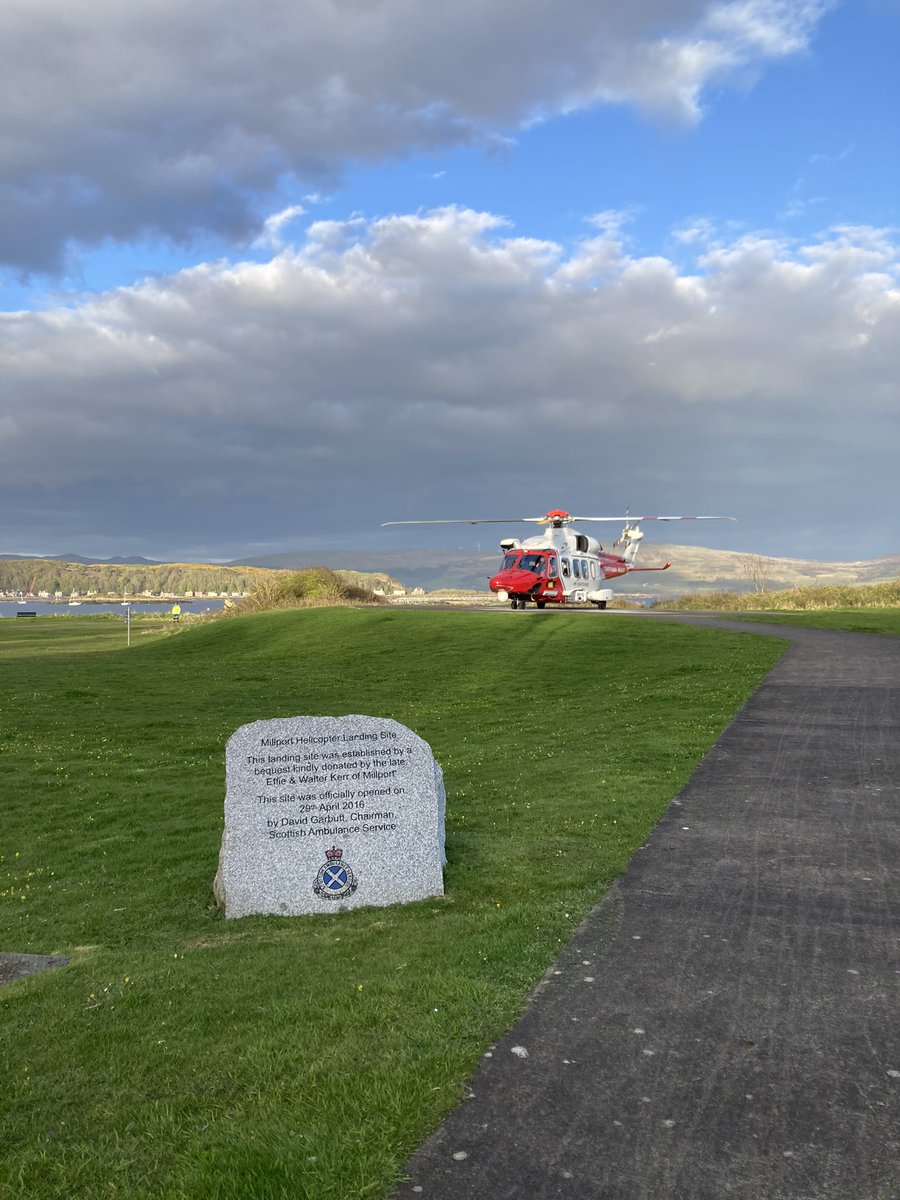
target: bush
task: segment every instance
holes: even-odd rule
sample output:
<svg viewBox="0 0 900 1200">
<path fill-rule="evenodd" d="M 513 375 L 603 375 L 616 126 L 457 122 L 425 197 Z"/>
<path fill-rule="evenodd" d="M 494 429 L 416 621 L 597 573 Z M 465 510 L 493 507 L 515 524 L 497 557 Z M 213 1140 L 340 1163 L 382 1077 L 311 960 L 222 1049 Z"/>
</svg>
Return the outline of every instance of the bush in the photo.
<svg viewBox="0 0 900 1200">
<path fill-rule="evenodd" d="M 288 608 L 349 605 L 378 603 L 378 597 L 368 589 L 351 583 L 338 572 L 325 567 L 313 566 L 286 574 L 279 574 L 263 580 L 251 594 L 221 614 L 229 616 Z"/>
</svg>

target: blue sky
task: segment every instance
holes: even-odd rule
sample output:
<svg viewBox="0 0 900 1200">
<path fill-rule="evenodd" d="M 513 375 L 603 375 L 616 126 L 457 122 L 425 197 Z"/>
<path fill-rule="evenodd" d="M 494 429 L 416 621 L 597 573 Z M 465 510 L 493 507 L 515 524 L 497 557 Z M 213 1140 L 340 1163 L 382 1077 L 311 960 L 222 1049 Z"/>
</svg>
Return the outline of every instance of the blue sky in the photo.
<svg viewBox="0 0 900 1200">
<path fill-rule="evenodd" d="M 826 14 L 806 54 L 769 67 L 750 85 L 723 86 L 705 99 L 704 119 L 688 130 L 642 119 L 632 108 L 616 105 L 555 119 L 516 134 L 507 152 L 488 157 L 478 149 L 416 159 L 394 167 L 351 171 L 346 190 L 334 194 L 331 207 L 342 217 L 356 211 L 381 214 L 396 211 L 399 197 L 407 210 L 455 202 L 508 215 L 523 235 L 567 240 L 582 235 L 585 214 L 611 209 L 634 212 L 632 232 L 645 253 L 670 251 L 672 228 L 699 216 L 749 229 L 778 229 L 799 237 L 833 224 L 896 224 L 900 176 L 900 70 L 900 20 L 897 13 L 846 4 Z"/>
<path fill-rule="evenodd" d="M 0 155 L 2 337 L 6 384 L 0 383 L 0 550 L 222 558 L 327 545 L 371 548 L 379 521 L 408 516 L 535 514 L 547 508 L 735 513 L 739 526 L 703 526 L 690 540 L 765 553 L 844 559 L 900 552 L 896 527 L 897 379 L 898 5 L 868 2 L 646 0 L 625 17 L 619 5 L 569 0 L 562 6 L 492 0 L 455 11 L 446 24 L 397 0 L 361 7 L 323 3 L 305 25 L 302 7 L 270 0 L 273 38 L 250 35 L 244 5 L 135 5 L 125 17 L 104 0 L 78 23 L 58 0 L 37 0 L 13 22 L 7 104 L 10 152 Z M 522 467 L 536 441 L 555 448 L 536 486 Z"/>
</svg>

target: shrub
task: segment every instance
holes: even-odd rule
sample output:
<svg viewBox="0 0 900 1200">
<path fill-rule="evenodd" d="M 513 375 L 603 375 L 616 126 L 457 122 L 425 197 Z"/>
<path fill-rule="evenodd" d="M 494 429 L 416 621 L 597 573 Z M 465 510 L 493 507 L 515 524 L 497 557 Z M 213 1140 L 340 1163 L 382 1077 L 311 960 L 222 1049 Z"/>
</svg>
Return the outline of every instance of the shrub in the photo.
<svg viewBox="0 0 900 1200">
<path fill-rule="evenodd" d="M 275 574 L 260 581 L 255 590 L 234 606 L 224 611 L 221 615 L 231 616 L 278 609 L 378 603 L 378 597 L 366 588 L 351 583 L 338 572 L 325 567 L 313 566 L 285 574 Z"/>
</svg>

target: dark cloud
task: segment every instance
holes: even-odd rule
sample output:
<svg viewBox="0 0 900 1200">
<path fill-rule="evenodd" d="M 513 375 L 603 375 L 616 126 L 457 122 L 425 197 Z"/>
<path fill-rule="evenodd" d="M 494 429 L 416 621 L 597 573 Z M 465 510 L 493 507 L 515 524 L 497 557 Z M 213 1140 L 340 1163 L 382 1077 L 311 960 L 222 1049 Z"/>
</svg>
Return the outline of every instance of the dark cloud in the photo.
<svg viewBox="0 0 900 1200">
<path fill-rule="evenodd" d="M 741 517 L 742 526 L 702 533 L 765 552 L 789 551 L 795 522 L 843 532 L 835 557 L 892 552 L 900 340 L 897 248 L 886 234 L 864 229 L 834 231 L 814 245 L 794 248 L 758 237 L 707 247 L 690 274 L 661 258 L 631 258 L 616 232 L 606 232 L 571 249 L 519 237 L 490 215 L 450 209 L 377 221 L 314 224 L 304 244 L 265 263 L 202 267 L 88 300 L 74 308 L 0 316 L 5 362 L 0 417 L 0 546 L 7 550 L 59 549 L 54 527 L 70 548 L 96 548 L 92 535 L 105 530 L 104 549 L 172 555 L 189 546 L 229 558 L 259 545 L 289 548 L 323 535 L 355 544 L 383 520 L 411 517 L 536 515 L 550 507 L 728 512 Z M 804 549 L 827 557 L 828 544 Z"/>
<path fill-rule="evenodd" d="M 237 238 L 250 235 L 257 219 L 254 198 L 271 190 L 282 176 L 333 183 L 347 161 L 369 161 L 486 138 L 546 115 L 603 102 L 626 102 L 682 122 L 696 119 L 704 85 L 803 48 L 827 0 L 629 0 L 485 0 L 478 4 L 429 4 L 414 0 L 271 0 L 249 6 L 244 0 L 128 0 L 95 0 L 84 6 L 61 0 L 15 0 L 0 11 L 2 135 L 0 149 L 0 259 L 25 272 L 59 270 L 69 241 L 93 244 L 155 233 L 183 241 L 202 229 Z"/>
</svg>

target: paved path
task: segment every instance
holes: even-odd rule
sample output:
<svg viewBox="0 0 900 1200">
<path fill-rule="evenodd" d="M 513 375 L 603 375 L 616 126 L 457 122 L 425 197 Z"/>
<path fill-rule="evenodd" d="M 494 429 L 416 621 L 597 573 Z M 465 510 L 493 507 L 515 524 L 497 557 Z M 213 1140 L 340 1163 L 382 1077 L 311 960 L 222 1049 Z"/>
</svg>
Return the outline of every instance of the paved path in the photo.
<svg viewBox="0 0 900 1200">
<path fill-rule="evenodd" d="M 900 638 L 708 620 L 699 623 L 793 639 L 790 649 L 712 749 L 619 882 L 586 920 L 512 1032 L 485 1057 L 472 1085 L 474 1097 L 457 1109 L 413 1158 L 397 1196 L 449 1200 L 542 1200 L 550 1197 L 619 1200 L 899 1200 L 900 1191 Z"/>
</svg>

